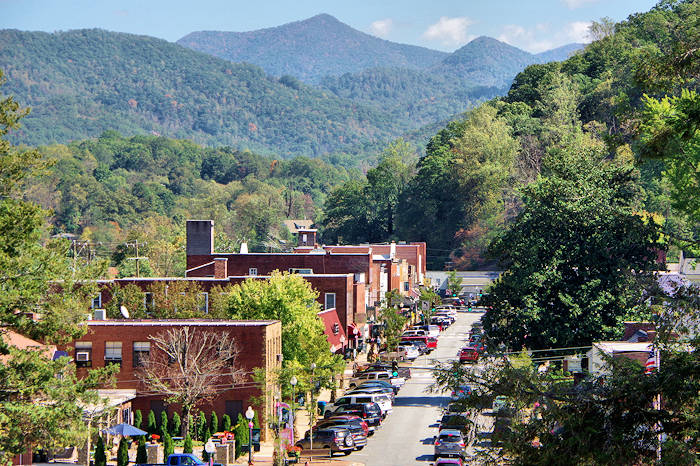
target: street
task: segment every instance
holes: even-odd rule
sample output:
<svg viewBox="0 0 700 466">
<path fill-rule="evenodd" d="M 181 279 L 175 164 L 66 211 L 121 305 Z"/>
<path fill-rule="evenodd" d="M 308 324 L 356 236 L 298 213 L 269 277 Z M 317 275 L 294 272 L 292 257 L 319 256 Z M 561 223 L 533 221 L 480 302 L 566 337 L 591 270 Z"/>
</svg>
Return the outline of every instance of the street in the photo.
<svg viewBox="0 0 700 466">
<path fill-rule="evenodd" d="M 428 393 L 427 388 L 433 381 L 430 370 L 432 366 L 430 360 L 437 359 L 443 361 L 456 358 L 457 352 L 464 344 L 472 323 L 480 318 L 482 314 L 459 312 L 455 323 L 447 330 L 440 335 L 437 348 L 432 354 L 420 357 L 413 363 L 412 376 L 396 397 L 393 413 L 389 415 L 383 425 L 375 435 L 369 439 L 368 445 L 362 451 L 353 453 L 350 458 L 370 466 L 394 466 L 433 462 L 433 437 L 437 432 L 437 423 L 441 414 L 441 408 L 447 405 L 449 400 L 449 393 L 436 394 Z"/>
</svg>

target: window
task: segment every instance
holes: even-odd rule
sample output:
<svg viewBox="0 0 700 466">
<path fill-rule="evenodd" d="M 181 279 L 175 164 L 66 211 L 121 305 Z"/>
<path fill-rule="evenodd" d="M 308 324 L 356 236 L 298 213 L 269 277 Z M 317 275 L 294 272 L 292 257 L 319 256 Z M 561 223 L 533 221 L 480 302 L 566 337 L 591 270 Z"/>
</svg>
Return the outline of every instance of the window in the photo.
<svg viewBox="0 0 700 466">
<path fill-rule="evenodd" d="M 129 424 L 132 422 L 131 415 L 131 410 L 130 408 L 126 408 L 122 410 L 122 422 L 125 423 Z"/>
<path fill-rule="evenodd" d="M 302 243 L 305 244 L 307 243 L 307 234 L 302 234 Z"/>
<path fill-rule="evenodd" d="M 154 296 L 152 292 L 146 292 L 144 295 L 143 304 L 146 311 L 150 313 L 154 310 Z"/>
<path fill-rule="evenodd" d="M 334 293 L 325 293 L 325 310 L 331 309 L 336 307 L 336 294 Z"/>
<path fill-rule="evenodd" d="M 91 306 L 92 309 L 97 309 L 102 307 L 101 297 L 101 293 L 95 297 L 93 298 Z"/>
<path fill-rule="evenodd" d="M 200 311 L 204 313 L 208 313 L 208 294 L 207 292 L 204 292 L 200 293 L 198 298 L 199 302 L 199 307 Z"/>
<path fill-rule="evenodd" d="M 143 365 L 143 361 L 149 357 L 150 353 L 150 342 L 133 342 L 133 367 L 139 367 Z"/>
<path fill-rule="evenodd" d="M 409 291 L 409 282 L 404 282 L 404 291 L 407 292 Z"/>
<path fill-rule="evenodd" d="M 105 364 L 117 364 L 121 365 L 122 359 L 122 342 L 111 342 L 107 341 L 109 342 L 105 342 Z"/>
<path fill-rule="evenodd" d="M 79 342 L 81 341 L 75 343 L 75 362 L 77 367 L 92 367 L 92 342 Z"/>
<path fill-rule="evenodd" d="M 288 273 L 296 274 L 300 274 L 309 275 L 313 274 L 313 270 L 309 268 L 290 268 Z"/>
<path fill-rule="evenodd" d="M 251 276 L 256 276 L 258 275 L 258 271 L 257 268 L 249 268 L 249 272 L 248 275 Z"/>
</svg>

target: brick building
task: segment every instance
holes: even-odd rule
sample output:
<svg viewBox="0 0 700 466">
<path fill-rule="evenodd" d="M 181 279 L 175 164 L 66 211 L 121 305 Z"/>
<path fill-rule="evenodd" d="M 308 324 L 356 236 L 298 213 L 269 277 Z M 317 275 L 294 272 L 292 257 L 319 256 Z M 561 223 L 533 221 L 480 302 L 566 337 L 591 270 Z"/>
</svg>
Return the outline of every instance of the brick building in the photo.
<svg viewBox="0 0 700 466">
<path fill-rule="evenodd" d="M 139 365 L 139 360 L 157 349 L 151 345 L 150 336 L 160 334 L 172 328 L 190 327 L 195 330 L 210 331 L 229 335 L 238 345 L 240 351 L 235 364 L 249 374 L 257 367 L 269 372 L 280 367 L 282 350 L 281 325 L 280 321 L 249 321 L 193 319 L 189 320 L 93 320 L 88 322 L 88 330 L 85 335 L 64 348 L 70 351 L 76 362 L 78 375 L 85 374 L 88 368 L 103 367 L 108 364 L 119 364 L 115 389 L 136 389 L 136 397 L 132 402 L 133 410 L 140 409 L 145 416 L 149 410 L 154 410 L 157 420 L 163 410 L 173 411 L 179 407 L 166 405 L 163 395 L 150 393 L 136 375 Z M 252 399 L 263 393 L 247 374 L 246 380 L 229 388 L 223 387 L 218 395 L 200 406 L 205 412 L 216 411 L 220 417 L 227 413 L 233 421 L 250 405 L 256 407 L 256 411 L 269 408 L 270 403 L 265 407 L 256 406 Z"/>
</svg>

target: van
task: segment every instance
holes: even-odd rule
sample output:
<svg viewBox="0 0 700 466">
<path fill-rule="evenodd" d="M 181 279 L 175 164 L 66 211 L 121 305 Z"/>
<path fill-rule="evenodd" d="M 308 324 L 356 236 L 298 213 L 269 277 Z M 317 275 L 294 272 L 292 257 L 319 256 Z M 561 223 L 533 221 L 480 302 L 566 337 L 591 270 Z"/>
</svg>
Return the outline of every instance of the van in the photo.
<svg viewBox="0 0 700 466">
<path fill-rule="evenodd" d="M 333 403 L 331 409 L 335 410 L 337 407 L 354 404 L 369 403 L 373 402 L 379 405 L 383 417 L 392 412 L 392 402 L 389 395 L 382 393 L 355 393 L 340 397 Z"/>
</svg>

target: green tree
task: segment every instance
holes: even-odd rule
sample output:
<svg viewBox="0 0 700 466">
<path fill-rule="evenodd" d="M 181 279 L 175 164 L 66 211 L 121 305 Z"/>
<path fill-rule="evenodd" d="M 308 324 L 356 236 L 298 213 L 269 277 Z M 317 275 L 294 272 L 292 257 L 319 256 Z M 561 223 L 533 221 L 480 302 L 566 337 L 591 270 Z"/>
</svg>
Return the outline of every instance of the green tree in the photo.
<svg viewBox="0 0 700 466">
<path fill-rule="evenodd" d="M 174 412 L 171 421 L 170 429 L 172 437 L 173 436 L 179 436 L 181 433 L 181 420 L 180 415 L 176 412 Z"/>
<path fill-rule="evenodd" d="M 159 427 L 159 431 L 161 436 L 164 437 L 165 435 L 168 431 L 168 416 L 167 411 L 163 410 L 161 413 Z"/>
<path fill-rule="evenodd" d="M 240 457 L 242 450 L 242 446 L 248 443 L 249 432 L 248 429 L 248 421 L 239 413 L 236 426 L 235 425 L 234 432 L 236 441 L 235 446 L 235 454 L 236 458 Z"/>
<path fill-rule="evenodd" d="M 170 455 L 174 454 L 174 443 L 172 438 L 168 432 L 166 431 L 163 435 L 162 439 L 163 445 L 164 457 L 166 458 Z"/>
<path fill-rule="evenodd" d="M 184 439 L 183 448 L 183 453 L 193 453 L 193 444 L 191 434 L 187 433 Z"/>
<path fill-rule="evenodd" d="M 463 278 L 460 276 L 458 276 L 456 271 L 452 270 L 453 271 L 448 272 L 448 288 L 449 292 L 453 294 L 453 295 L 461 293 L 462 287 Z"/>
<path fill-rule="evenodd" d="M 94 459 L 95 466 L 106 466 L 107 459 L 106 457 L 104 441 L 101 435 L 98 436 L 95 448 Z"/>
<path fill-rule="evenodd" d="M 214 433 L 219 432 L 219 424 L 217 415 L 215 411 L 212 411 L 211 415 L 210 426 L 210 431 Z"/>
<path fill-rule="evenodd" d="M 136 410 L 134 413 L 134 425 L 135 427 L 140 429 L 143 422 L 142 414 L 141 410 Z"/>
<path fill-rule="evenodd" d="M 503 344 L 512 349 L 586 346 L 593 341 L 617 336 L 624 319 L 644 312 L 642 288 L 658 268 L 656 262 L 657 250 L 664 247 L 660 242 L 660 229 L 653 217 L 637 210 L 639 190 L 637 185 L 638 173 L 628 161 L 621 157 L 606 161 L 606 154 L 594 142 L 580 139 L 575 145 L 547 159 L 540 179 L 524 189 L 524 207 L 512 225 L 491 245 L 491 251 L 499 260 L 505 271 L 481 300 L 492 309 L 483 318 L 485 333 L 493 344 Z"/>
<path fill-rule="evenodd" d="M 151 410 L 149 410 L 147 424 L 146 431 L 150 434 L 155 434 L 159 431 L 157 426 L 154 412 Z"/>
<path fill-rule="evenodd" d="M 380 310 L 380 314 L 379 318 L 383 325 L 383 334 L 388 351 L 395 351 L 398 345 L 402 333 L 408 319 L 399 313 L 396 303 L 400 298 L 399 290 L 392 290 L 386 294 Z"/>
<path fill-rule="evenodd" d="M 207 423 L 206 418 L 204 412 L 200 411 L 197 420 L 197 439 L 200 441 L 205 441 L 204 437 L 207 427 Z"/>
<path fill-rule="evenodd" d="M 38 151 L 13 147 L 6 138 L 9 131 L 18 128 L 19 120 L 29 112 L 19 107 L 11 96 L 0 99 L 0 290 L 0 318 L 4 332 L 16 332 L 46 343 L 66 343 L 86 333 L 85 312 L 97 288 L 89 283 L 77 287 L 77 280 L 97 278 L 102 271 L 100 267 L 83 267 L 77 263 L 74 270 L 67 258 L 68 244 L 62 241 L 44 240 L 48 213 L 35 204 L 24 200 L 28 184 L 34 176 L 39 176 L 47 164 Z M 81 405 L 98 401 L 94 389 L 106 382 L 115 371 L 111 368 L 91 370 L 86 379 L 77 380 L 74 366 L 68 357 L 52 361 L 41 351 L 34 349 L 19 350 L 0 339 L 0 354 L 6 354 L 5 362 L 0 367 L 0 462 L 7 462 L 15 454 L 38 448 L 53 449 L 84 442 L 89 434 L 83 421 Z M 0 71 L 0 85 L 5 82 Z M 41 315 L 41 319 L 33 319 L 33 315 Z"/>
<path fill-rule="evenodd" d="M 139 438 L 135 462 L 137 464 L 144 464 L 148 463 L 146 444 L 144 436 L 142 436 Z"/>
<path fill-rule="evenodd" d="M 128 452 L 128 442 L 126 438 L 122 437 L 119 443 L 116 460 L 117 466 L 128 466 L 129 461 Z"/>
<path fill-rule="evenodd" d="M 318 314 L 321 309 L 316 300 L 317 293 L 305 279 L 297 274 L 273 272 L 268 280 L 248 280 L 227 289 L 227 307 L 230 318 L 239 319 L 267 319 L 280 320 L 282 327 L 282 344 L 283 364 L 309 367 L 311 363 L 315 363 L 320 374 L 327 374 L 322 379 L 327 380 L 341 368 L 343 362 L 338 356 L 331 353 L 324 332 L 323 324 Z"/>
<path fill-rule="evenodd" d="M 225 431 L 230 432 L 231 430 L 231 420 L 227 413 L 222 416 L 222 430 Z"/>
</svg>

